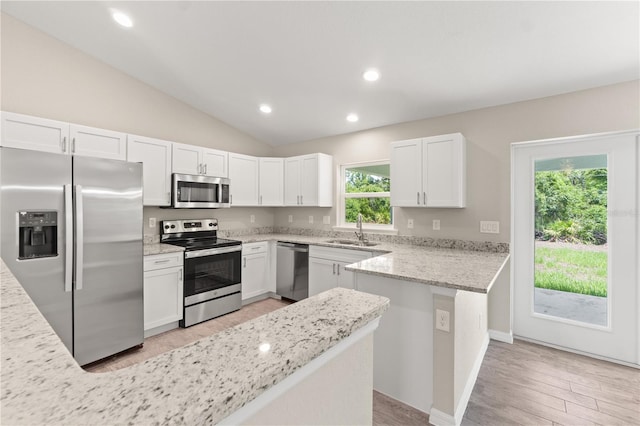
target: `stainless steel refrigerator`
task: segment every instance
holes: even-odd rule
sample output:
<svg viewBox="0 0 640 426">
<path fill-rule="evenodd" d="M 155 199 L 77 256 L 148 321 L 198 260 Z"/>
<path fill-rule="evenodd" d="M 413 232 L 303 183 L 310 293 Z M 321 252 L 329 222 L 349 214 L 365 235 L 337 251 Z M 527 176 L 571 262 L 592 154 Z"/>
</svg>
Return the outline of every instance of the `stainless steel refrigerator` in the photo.
<svg viewBox="0 0 640 426">
<path fill-rule="evenodd" d="M 143 328 L 142 165 L 137 163 L 6 148 L 0 148 L 1 257 L 81 366 L 141 344 L 143 340 Z"/>
</svg>

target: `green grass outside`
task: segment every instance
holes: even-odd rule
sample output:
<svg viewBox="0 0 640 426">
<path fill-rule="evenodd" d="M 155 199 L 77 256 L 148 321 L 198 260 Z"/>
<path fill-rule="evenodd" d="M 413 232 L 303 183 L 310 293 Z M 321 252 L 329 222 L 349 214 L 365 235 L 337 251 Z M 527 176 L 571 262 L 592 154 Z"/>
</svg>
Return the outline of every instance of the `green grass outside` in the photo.
<svg viewBox="0 0 640 426">
<path fill-rule="evenodd" d="M 536 247 L 535 252 L 535 287 L 569 292 L 603 297 L 607 297 L 607 267 L 608 253 L 563 248 Z"/>
</svg>

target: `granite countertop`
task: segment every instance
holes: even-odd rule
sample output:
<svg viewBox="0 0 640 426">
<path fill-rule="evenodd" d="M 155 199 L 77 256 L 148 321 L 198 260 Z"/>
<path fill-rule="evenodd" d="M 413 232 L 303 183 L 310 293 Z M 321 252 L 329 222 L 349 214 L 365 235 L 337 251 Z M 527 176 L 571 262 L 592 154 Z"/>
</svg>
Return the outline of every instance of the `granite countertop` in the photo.
<svg viewBox="0 0 640 426">
<path fill-rule="evenodd" d="M 144 249 L 144 256 L 162 254 L 167 253 L 180 252 L 184 251 L 184 247 L 169 244 L 157 243 L 149 243 L 143 245 Z"/>
<path fill-rule="evenodd" d="M 110 373 L 89 373 L 80 368 L 52 329 L 6 266 L 0 260 L 1 300 L 0 310 L 2 339 L 0 424 L 212 424 L 226 417 L 340 341 L 382 314 L 389 306 L 389 299 L 352 290 L 337 288 L 281 309 L 127 368 Z M 266 353 L 259 352 L 258 345 L 269 342 L 272 348 Z"/>
<path fill-rule="evenodd" d="M 398 244 L 381 241 L 370 247 L 337 244 L 327 242 L 337 238 L 315 236 L 280 234 L 255 234 L 251 235 L 229 237 L 246 243 L 264 241 L 280 241 L 349 249 L 372 252 L 374 257 L 346 266 L 347 270 L 359 273 L 383 276 L 396 279 L 421 283 L 435 286 L 481 293 L 488 293 L 495 277 L 509 258 L 509 253 L 432 247 L 408 244 Z M 468 242 L 469 246 L 476 247 L 480 243 Z"/>
</svg>

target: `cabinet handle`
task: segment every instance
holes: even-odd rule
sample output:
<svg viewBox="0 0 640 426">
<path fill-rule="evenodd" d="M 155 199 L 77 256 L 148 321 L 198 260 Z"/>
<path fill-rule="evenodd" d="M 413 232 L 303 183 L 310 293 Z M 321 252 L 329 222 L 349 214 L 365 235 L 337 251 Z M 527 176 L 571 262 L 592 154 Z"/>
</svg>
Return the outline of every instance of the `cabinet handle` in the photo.
<svg viewBox="0 0 640 426">
<path fill-rule="evenodd" d="M 204 173 L 206 176 L 207 172 L 207 166 L 209 165 L 205 164 L 204 165 Z"/>
<path fill-rule="evenodd" d="M 419 206 L 420 202 L 420 195 L 418 190 L 417 195 L 417 203 Z"/>
<path fill-rule="evenodd" d="M 167 192 L 167 200 L 170 204 L 171 200 L 171 193 L 169 192 Z"/>
<path fill-rule="evenodd" d="M 153 262 L 156 264 L 163 264 L 171 261 L 171 259 L 166 259 L 164 260 L 157 260 Z"/>
<path fill-rule="evenodd" d="M 76 143 L 75 145 L 76 140 L 75 136 L 72 140 L 71 151 L 73 153 L 75 153 L 76 149 Z"/>
<path fill-rule="evenodd" d="M 233 195 L 231 193 L 229 197 L 230 197 L 230 204 L 233 204 L 232 197 L 233 199 Z"/>
<path fill-rule="evenodd" d="M 262 205 L 262 195 L 260 195 L 259 198 L 259 204 Z"/>
<path fill-rule="evenodd" d="M 66 152 L 66 139 L 68 138 L 64 137 L 63 137 L 61 142 L 61 146 L 62 152 Z"/>
<path fill-rule="evenodd" d="M 423 192 L 423 202 L 426 206 L 426 192 Z"/>
<path fill-rule="evenodd" d="M 180 268 L 178 273 L 179 281 L 182 281 L 183 279 L 183 270 L 184 269 Z"/>
<path fill-rule="evenodd" d="M 262 247 L 252 247 L 251 250 L 258 250 Z"/>
<path fill-rule="evenodd" d="M 198 174 L 202 174 L 202 165 L 200 162 L 198 165 Z"/>
<path fill-rule="evenodd" d="M 339 277 L 340 273 L 340 264 L 335 265 L 337 266 L 337 274 Z"/>
<path fill-rule="evenodd" d="M 244 257 L 243 260 L 244 264 L 243 265 L 246 269 L 246 257 Z"/>
<path fill-rule="evenodd" d="M 336 264 L 334 264 L 336 263 L 332 264 L 333 268 L 333 270 L 332 274 L 335 275 L 336 272 L 335 269 Z"/>
</svg>

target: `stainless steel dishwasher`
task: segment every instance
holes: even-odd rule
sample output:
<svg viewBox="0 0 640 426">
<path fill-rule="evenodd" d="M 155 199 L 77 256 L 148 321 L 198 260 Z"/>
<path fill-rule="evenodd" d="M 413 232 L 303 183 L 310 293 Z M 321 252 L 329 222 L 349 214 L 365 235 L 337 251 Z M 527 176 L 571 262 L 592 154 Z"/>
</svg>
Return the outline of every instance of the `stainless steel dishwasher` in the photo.
<svg viewBox="0 0 640 426">
<path fill-rule="evenodd" d="M 308 297 L 308 262 L 309 246 L 306 244 L 301 244 L 278 242 L 277 249 L 276 293 L 280 296 L 287 299 L 298 301 Z"/>
</svg>

